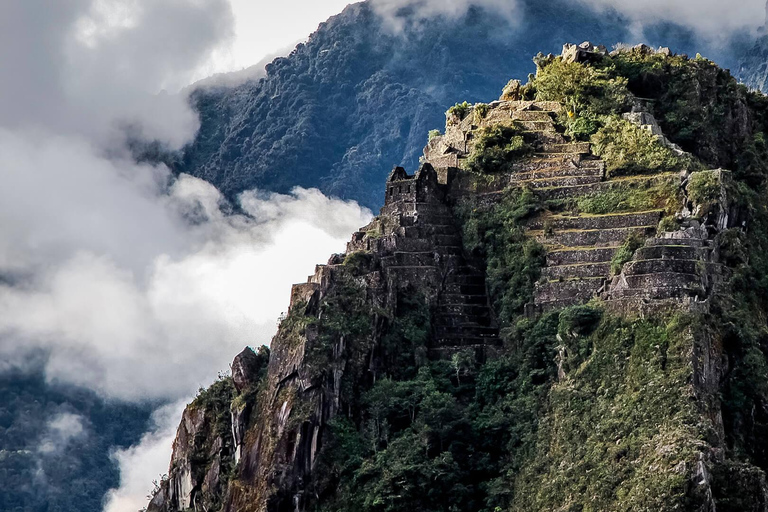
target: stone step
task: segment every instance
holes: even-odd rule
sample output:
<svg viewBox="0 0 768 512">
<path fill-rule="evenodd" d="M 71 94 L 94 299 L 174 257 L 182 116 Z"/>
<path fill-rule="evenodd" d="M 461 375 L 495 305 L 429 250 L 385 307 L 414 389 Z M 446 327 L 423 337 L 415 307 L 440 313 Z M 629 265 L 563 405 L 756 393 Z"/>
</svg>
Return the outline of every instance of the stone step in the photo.
<svg viewBox="0 0 768 512">
<path fill-rule="evenodd" d="M 411 216 L 415 212 L 422 214 L 430 213 L 435 214 L 443 214 L 450 217 L 452 215 L 449 207 L 445 204 L 441 202 L 402 202 L 400 203 L 394 203 L 386 206 L 382 209 L 388 210 L 387 209 L 395 210 L 402 215 Z"/>
<path fill-rule="evenodd" d="M 488 326 L 484 326 L 472 323 L 465 323 L 455 326 L 440 326 L 435 329 L 435 336 L 439 338 L 446 339 L 466 337 L 484 338 L 487 337 L 497 336 L 499 332 L 499 328 Z"/>
<path fill-rule="evenodd" d="M 555 154 L 590 154 L 591 150 L 591 144 L 588 142 L 578 142 L 574 143 L 552 144 L 546 144 L 540 149 L 540 153 L 548 154 L 552 153 Z"/>
<path fill-rule="evenodd" d="M 491 315 L 470 317 L 446 315 L 435 315 L 435 322 L 436 328 L 462 328 L 470 326 L 483 327 L 494 327 Z"/>
<path fill-rule="evenodd" d="M 475 285 L 484 287 L 485 283 L 485 279 L 484 274 L 472 272 L 462 272 L 461 271 L 450 274 L 446 277 L 446 285 L 470 286 Z"/>
<path fill-rule="evenodd" d="M 641 186 L 648 186 L 652 182 L 679 176 L 675 173 L 662 173 L 653 175 L 634 176 L 607 180 L 596 184 L 586 185 L 581 185 L 570 187 L 556 187 L 549 189 L 541 189 L 537 190 L 537 195 L 544 200 L 553 199 L 573 198 L 577 197 L 610 190 L 618 185 L 638 187 Z"/>
<path fill-rule="evenodd" d="M 699 270 L 705 270 L 706 263 L 696 259 L 682 260 L 684 259 L 643 259 L 641 260 L 634 260 L 625 264 L 622 271 L 626 276 L 658 273 L 667 272 L 691 274 L 699 274 Z"/>
<path fill-rule="evenodd" d="M 479 319 L 490 317 L 490 311 L 487 305 L 454 304 L 438 304 L 437 308 L 437 315 L 440 316 L 446 315 L 451 316 L 462 316 L 466 318 L 471 318 L 477 321 Z"/>
<path fill-rule="evenodd" d="M 559 159 L 547 158 L 527 158 L 513 164 L 512 169 L 516 172 L 522 172 L 539 171 L 562 168 L 597 169 L 604 173 L 605 169 L 605 162 L 599 159 L 585 158 L 580 155 L 576 157 L 563 157 Z"/>
<path fill-rule="evenodd" d="M 574 151 L 558 152 L 550 152 L 538 151 L 533 153 L 531 160 L 535 162 L 538 161 L 563 162 L 570 162 L 572 161 L 577 163 L 582 158 L 582 153 Z"/>
<path fill-rule="evenodd" d="M 628 288 L 643 288 L 672 287 L 682 288 L 697 287 L 701 287 L 701 278 L 698 274 L 667 272 L 657 272 L 655 273 L 624 276 Z"/>
<path fill-rule="evenodd" d="M 427 213 L 421 212 L 413 216 L 402 216 L 399 220 L 400 226 L 404 227 L 447 226 L 451 227 L 456 230 L 452 215 L 447 214 Z"/>
<path fill-rule="evenodd" d="M 453 238 L 443 240 L 447 244 L 449 243 L 453 245 L 445 245 L 438 243 L 435 239 L 430 239 L 395 237 L 386 237 L 381 240 L 379 247 L 381 250 L 389 253 L 405 252 L 410 253 L 426 253 L 446 255 L 459 255 L 463 254 L 463 247 L 460 245 L 461 241 Z"/>
<path fill-rule="evenodd" d="M 647 245 L 638 249 L 635 256 L 638 260 L 647 259 L 660 259 L 683 260 L 700 259 L 705 261 L 709 259 L 711 252 L 708 248 L 703 248 L 684 245 Z"/>
<path fill-rule="evenodd" d="M 457 254 L 452 254 L 440 253 L 436 251 L 422 252 L 396 252 L 391 255 L 381 258 L 382 266 L 388 267 L 393 266 L 434 266 L 438 265 L 450 267 L 454 267 L 462 264 L 464 260 L 461 254 L 460 248 L 456 248 Z"/>
<path fill-rule="evenodd" d="M 545 200 L 575 198 L 581 196 L 583 196 L 600 191 L 601 185 L 606 182 L 598 182 L 594 183 L 573 186 L 556 187 L 548 188 L 540 188 L 536 190 L 536 194 L 540 199 Z"/>
<path fill-rule="evenodd" d="M 520 133 L 526 141 L 541 144 L 563 144 L 567 141 L 561 133 L 546 131 L 548 132 L 525 130 L 521 130 L 517 133 Z"/>
<path fill-rule="evenodd" d="M 552 250 L 547 252 L 546 259 L 549 266 L 583 263 L 593 263 L 610 262 L 613 256 L 620 246 L 617 245 L 606 247 L 588 247 Z"/>
<path fill-rule="evenodd" d="M 697 238 L 663 238 L 655 237 L 646 241 L 646 246 L 666 246 L 689 247 L 700 248 L 709 246 L 709 241 Z"/>
<path fill-rule="evenodd" d="M 552 122 L 552 114 L 550 111 L 536 110 L 517 110 L 511 112 L 510 115 L 511 119 L 518 121 L 535 121 Z"/>
<path fill-rule="evenodd" d="M 407 226 L 401 229 L 400 236 L 410 238 L 429 238 L 436 235 L 451 235 L 460 236 L 456 227 L 453 223 L 436 225 L 419 222 L 416 224 Z"/>
<path fill-rule="evenodd" d="M 518 171 L 511 175 L 511 182 L 526 181 L 528 180 L 553 178 L 573 176 L 592 176 L 603 177 L 603 171 L 600 167 L 591 166 L 586 168 L 582 167 L 566 165 L 560 166 L 553 166 L 527 171 Z"/>
<path fill-rule="evenodd" d="M 565 230 L 557 231 L 553 234 L 547 236 L 542 230 L 531 230 L 529 234 L 542 244 L 550 246 L 571 247 L 585 247 L 589 246 L 594 247 L 613 245 L 624 242 L 630 236 L 636 235 L 641 236 L 652 236 L 656 229 L 655 225 L 651 226 L 641 226 L 625 228 L 616 228 L 585 230 Z"/>
<path fill-rule="evenodd" d="M 545 303 L 555 301 L 567 301 L 571 303 L 576 303 L 590 299 L 602 288 L 606 280 L 604 277 L 595 278 L 577 279 L 539 283 L 535 286 L 535 304 L 539 305 Z"/>
<path fill-rule="evenodd" d="M 486 295 L 486 289 L 484 284 L 468 284 L 463 285 L 453 283 L 445 285 L 444 292 L 447 295 L 451 294 L 474 295 Z"/>
<path fill-rule="evenodd" d="M 579 298 L 574 300 L 568 299 L 554 300 L 537 304 L 536 305 L 536 309 L 541 313 L 552 311 L 558 309 L 563 309 L 567 307 L 588 302 L 591 297 L 586 298 Z"/>
<path fill-rule="evenodd" d="M 601 263 L 581 263 L 565 265 L 550 266 L 542 269 L 542 277 L 550 281 L 553 280 L 575 278 L 608 277 L 611 265 L 608 261 Z"/>
<path fill-rule="evenodd" d="M 516 122 L 516 124 L 525 130 L 531 131 L 548 132 L 556 132 L 556 130 L 552 119 L 544 121 L 525 121 L 521 120 Z"/>
<path fill-rule="evenodd" d="M 522 100 L 497 100 L 492 103 L 492 105 L 499 105 L 504 108 L 508 108 L 514 111 L 546 111 L 554 113 L 560 112 L 564 107 L 557 101 L 544 101 Z"/>
<path fill-rule="evenodd" d="M 556 230 L 581 229 L 602 229 L 647 226 L 656 225 L 661 218 L 662 210 L 650 210 L 652 211 L 597 215 L 579 215 L 575 216 L 561 215 L 546 215 L 537 217 L 527 224 L 528 229 L 540 230 L 546 225 Z"/>
<path fill-rule="evenodd" d="M 529 187 L 533 189 L 542 189 L 556 187 L 571 187 L 581 185 L 599 183 L 602 179 L 602 175 L 574 175 L 558 177 L 536 178 L 528 180 L 515 180 L 516 184 Z"/>
<path fill-rule="evenodd" d="M 707 291 L 699 284 L 693 284 L 685 287 L 675 286 L 656 286 L 637 288 L 626 288 L 611 290 L 611 299 L 634 298 L 639 298 L 655 300 L 679 298 L 697 296 L 704 298 Z"/>
</svg>

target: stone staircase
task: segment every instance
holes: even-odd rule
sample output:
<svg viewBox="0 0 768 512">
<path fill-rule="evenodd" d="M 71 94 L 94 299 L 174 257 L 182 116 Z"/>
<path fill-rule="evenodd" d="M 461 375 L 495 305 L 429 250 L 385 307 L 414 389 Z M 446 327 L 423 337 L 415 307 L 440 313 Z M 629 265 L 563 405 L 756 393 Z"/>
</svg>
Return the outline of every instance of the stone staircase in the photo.
<svg viewBox="0 0 768 512">
<path fill-rule="evenodd" d="M 436 173 L 431 166 L 424 166 L 413 177 L 397 170 L 390 176 L 388 194 L 380 215 L 373 223 L 355 234 L 347 247 L 347 254 L 364 251 L 377 255 L 383 280 L 393 290 L 412 284 L 422 290 L 433 290 L 433 329 L 430 353 L 432 357 L 447 357 L 459 350 L 472 349 L 479 360 L 485 359 L 488 349 L 499 345 L 498 329 L 489 302 L 482 265 L 465 256 L 460 233 L 455 223 L 452 210 L 441 195 Z"/>
<path fill-rule="evenodd" d="M 614 277 L 605 296 L 616 307 L 623 310 L 641 311 L 651 302 L 688 301 L 692 306 L 703 301 L 726 279 L 728 270 L 724 265 L 720 264 L 712 241 L 708 239 L 706 231 L 698 226 L 673 232 L 647 239 L 644 245 L 636 251 L 631 261 L 625 264 L 620 275 Z"/>
<path fill-rule="evenodd" d="M 547 248 L 546 266 L 542 271 L 541 281 L 536 286 L 534 303 L 540 309 L 545 310 L 587 301 L 603 289 L 610 277 L 611 260 L 618 249 L 630 236 L 648 237 L 653 235 L 662 213 L 659 209 L 642 212 L 634 212 L 599 215 L 571 215 L 549 214 L 538 218 L 529 224 L 530 234 Z M 547 232 L 542 228 L 547 225 Z"/>
<path fill-rule="evenodd" d="M 454 189 L 460 189 L 459 193 L 481 195 L 492 201 L 510 186 L 529 187 L 544 203 L 573 203 L 581 197 L 609 190 L 617 185 L 644 187 L 660 175 L 639 175 L 608 179 L 605 163 L 591 152 L 591 145 L 586 142 L 570 142 L 555 129 L 554 117 L 563 107 L 553 102 L 504 101 L 491 103 L 490 109 L 481 121 L 471 114 L 459 122 L 449 123 L 443 140 L 431 142 L 425 151 L 425 157 L 437 165 L 448 164 L 460 169 L 462 160 L 471 153 L 476 130 L 495 125 L 508 125 L 520 129 L 528 142 L 534 145 L 535 153 L 515 163 L 511 173 L 495 177 L 490 185 L 474 183 L 459 171 L 455 172 Z M 527 232 L 547 249 L 546 266 L 535 289 L 534 307 L 540 311 L 584 302 L 605 291 L 611 280 L 610 269 L 613 255 L 629 237 L 654 237 L 663 210 L 631 211 L 601 215 L 590 215 L 577 212 L 558 212 L 555 206 L 552 211 L 548 211 L 529 222 Z M 629 282 L 643 280 L 632 277 Z"/>
<path fill-rule="evenodd" d="M 499 345 L 498 330 L 494 320 L 486 290 L 485 276 L 476 262 L 469 261 L 463 254 L 462 240 L 450 209 L 445 203 L 413 203 L 408 205 L 398 219 L 399 226 L 394 233 L 392 251 L 380 259 L 385 278 L 389 281 L 400 280 L 400 276 L 414 272 L 427 274 L 437 277 L 442 284 L 438 292 L 433 318 L 433 339 L 430 351 L 434 357 L 445 357 L 461 349 L 474 350 L 480 358 L 487 347 Z"/>
</svg>

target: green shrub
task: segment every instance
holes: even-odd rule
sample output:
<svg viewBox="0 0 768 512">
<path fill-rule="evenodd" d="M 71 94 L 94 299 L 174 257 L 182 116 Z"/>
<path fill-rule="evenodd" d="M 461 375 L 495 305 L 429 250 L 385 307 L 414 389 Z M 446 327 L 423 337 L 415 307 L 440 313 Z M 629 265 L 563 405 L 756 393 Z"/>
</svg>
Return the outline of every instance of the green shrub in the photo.
<svg viewBox="0 0 768 512">
<path fill-rule="evenodd" d="M 347 254 L 343 262 L 344 267 L 348 268 L 354 276 L 362 275 L 368 271 L 372 261 L 372 256 L 370 253 L 363 251 L 357 251 Z"/>
<path fill-rule="evenodd" d="M 513 318 L 522 312 L 526 304 L 532 301 L 534 287 L 541 274 L 541 270 L 545 262 L 545 250 L 538 242 L 527 236 L 524 227 L 524 220 L 537 212 L 541 211 L 542 206 L 531 190 L 514 188 L 507 191 L 502 199 L 490 206 L 480 206 L 475 198 L 467 198 L 457 205 L 456 212 L 461 221 L 464 247 L 470 253 L 485 256 L 487 264 L 486 274 L 487 284 L 492 304 L 503 322 L 511 323 Z"/>
<path fill-rule="evenodd" d="M 578 208 L 581 212 L 591 214 L 604 214 L 654 209 L 658 208 L 671 212 L 677 209 L 678 203 L 679 189 L 676 184 L 678 180 L 677 175 L 672 177 L 656 180 L 648 187 L 636 187 L 619 182 L 613 188 L 578 198 L 576 202 Z"/>
<path fill-rule="evenodd" d="M 623 119 L 614 116 L 608 118 L 602 128 L 592 136 L 593 151 L 605 161 L 609 174 L 616 174 L 656 173 L 670 171 L 678 171 L 694 167 L 693 159 L 683 156 L 678 156 L 661 142 L 658 137 L 639 127 Z"/>
<path fill-rule="evenodd" d="M 657 233 L 661 234 L 661 233 L 677 231 L 680 227 L 680 223 L 675 216 L 670 215 L 662 218 L 659 223 L 657 229 Z"/>
<path fill-rule="evenodd" d="M 491 174 L 509 171 L 512 163 L 516 160 L 532 152 L 534 148 L 525 141 L 518 128 L 507 126 L 495 126 L 479 130 L 478 139 L 466 163 L 467 170 L 478 173 Z"/>
<path fill-rule="evenodd" d="M 437 137 L 439 137 L 442 135 L 441 131 L 437 129 L 433 129 L 428 132 L 428 140 L 431 141 Z"/>
<path fill-rule="evenodd" d="M 472 107 L 468 102 L 465 101 L 461 103 L 457 103 L 453 106 L 449 108 L 448 113 L 449 114 L 461 120 L 465 117 Z"/>
<path fill-rule="evenodd" d="M 631 261 L 637 249 L 643 246 L 645 239 L 637 235 L 629 236 L 614 255 L 611 261 L 611 274 L 615 275 L 620 273 L 624 264 Z"/>
<path fill-rule="evenodd" d="M 688 198 L 695 204 L 701 206 L 703 212 L 707 212 L 715 203 L 719 201 L 721 192 L 721 186 L 718 171 L 700 171 L 692 174 L 688 180 L 687 191 Z"/>
<path fill-rule="evenodd" d="M 604 125 L 601 117 L 589 112 L 584 112 L 579 115 L 567 115 L 566 128 L 566 134 L 576 140 L 583 141 L 589 141 L 592 136 Z"/>
<path fill-rule="evenodd" d="M 622 77 L 611 77 L 610 71 L 579 63 L 565 63 L 559 58 L 538 69 L 534 82 L 536 93 L 536 99 L 542 101 L 557 101 L 565 104 L 570 112 L 580 116 L 584 110 L 594 115 L 603 114 L 610 114 L 624 110 L 628 106 L 630 96 L 627 87 L 627 80 Z"/>
<path fill-rule="evenodd" d="M 474 106 L 475 121 L 477 124 L 481 120 L 485 118 L 490 110 L 490 105 L 483 103 L 479 103 Z"/>
</svg>

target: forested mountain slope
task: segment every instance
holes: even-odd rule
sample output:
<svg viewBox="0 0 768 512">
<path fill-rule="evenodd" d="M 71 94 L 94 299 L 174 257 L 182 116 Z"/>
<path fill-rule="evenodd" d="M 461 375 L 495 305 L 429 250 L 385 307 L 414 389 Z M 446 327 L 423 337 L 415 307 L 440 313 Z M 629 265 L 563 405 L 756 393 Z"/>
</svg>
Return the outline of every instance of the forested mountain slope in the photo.
<svg viewBox="0 0 768 512">
<path fill-rule="evenodd" d="M 173 168 L 211 181 L 230 197 L 253 187 L 284 192 L 295 186 L 318 187 L 327 194 L 354 199 L 369 207 L 380 207 L 379 191 L 393 162 L 412 168 L 417 162 L 428 131 L 444 125 L 444 111 L 459 98 L 471 102 L 492 100 L 511 77 L 523 79 L 534 69 L 529 57 L 537 52 L 560 53 L 562 41 L 601 41 L 608 45 L 633 40 L 627 20 L 609 11 L 596 12 L 580 2 L 522 0 L 517 21 L 511 25 L 496 13 L 475 8 L 459 19 L 437 17 L 422 21 L 403 12 L 403 32 L 393 31 L 368 2 L 352 5 L 320 26 L 314 34 L 285 58 L 279 58 L 267 66 L 267 77 L 234 87 L 205 87 L 192 92 L 192 101 L 203 123 L 195 141 L 177 158 Z M 647 43 L 668 46 L 678 52 L 698 50 L 726 65 L 738 48 L 708 51 L 690 32 L 670 24 L 646 28 Z"/>
</svg>

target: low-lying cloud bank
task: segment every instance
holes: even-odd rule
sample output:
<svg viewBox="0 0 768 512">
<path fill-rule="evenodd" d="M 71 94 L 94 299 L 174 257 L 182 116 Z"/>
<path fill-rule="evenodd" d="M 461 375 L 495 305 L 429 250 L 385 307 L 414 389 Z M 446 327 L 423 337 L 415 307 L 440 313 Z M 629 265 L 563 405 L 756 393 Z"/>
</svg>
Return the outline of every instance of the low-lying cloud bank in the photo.
<svg viewBox="0 0 768 512">
<path fill-rule="evenodd" d="M 69 187 L 55 186 L 57 179 L 44 174 L 61 172 L 35 162 L 4 161 L 0 144 L 0 167 L 19 169 L 23 175 L 34 172 L 41 183 L 51 184 L 49 200 L 36 191 L 45 211 L 19 216 L 25 209 L 24 197 L 36 192 L 17 185 L 0 190 L 0 241 L 0 267 L 12 275 L 11 284 L 0 285 L 0 353 L 4 359 L 23 362 L 26 350 L 45 348 L 49 353 L 47 378 L 90 388 L 108 397 L 127 400 L 176 399 L 211 381 L 244 345 L 269 344 L 278 315 L 286 309 L 291 283 L 303 280 L 329 253 L 342 251 L 351 231 L 365 223 L 371 214 L 353 203 L 330 199 L 315 190 L 297 189 L 290 195 L 246 193 L 241 204 L 248 214 L 226 215 L 220 210 L 222 197 L 209 183 L 184 175 L 167 188 L 160 169 L 135 167 L 133 177 L 119 176 L 109 161 L 84 161 L 66 176 Z M 92 176 L 77 170 L 98 167 L 103 172 L 113 172 L 103 187 L 92 187 Z"/>
<path fill-rule="evenodd" d="M 47 354 L 46 379 L 92 389 L 107 399 L 175 403 L 157 412 L 157 432 L 148 433 L 141 445 L 114 455 L 121 467 L 122 487 L 111 494 L 110 511 L 138 510 L 154 477 L 166 468 L 180 408 L 199 386 L 207 386 L 245 345 L 269 344 L 279 314 L 287 308 L 291 283 L 301 281 L 332 252 L 342 251 L 351 231 L 367 222 L 370 212 L 353 203 L 328 198 L 315 190 L 297 189 L 285 196 L 255 190 L 242 195 L 241 213 L 229 214 L 231 209 L 212 185 L 188 176 L 173 177 L 165 166 L 136 165 L 125 148 L 126 130 L 176 149 L 192 138 L 199 124 L 183 94 L 174 94 L 232 42 L 234 20 L 229 0 L 55 0 L 8 0 L 0 5 L 0 280 L 0 371 L 29 366 L 32 355 Z M 88 420 L 71 412 L 54 417 L 41 431 L 38 446 L 42 475 L 59 448 L 89 436 Z"/>
<path fill-rule="evenodd" d="M 633 31 L 641 41 L 645 28 L 663 22 L 670 22 L 695 31 L 702 39 L 715 42 L 723 41 L 738 32 L 755 30 L 764 24 L 766 16 L 766 4 L 761 0 L 746 0 L 736 5 L 718 0 L 576 0 L 588 8 L 595 9 L 597 15 L 602 11 L 612 10 L 624 15 L 632 25 Z M 503 18 L 513 23 L 525 23 L 523 2 L 519 0 L 371 0 L 377 12 L 389 20 L 395 29 L 403 28 L 403 21 L 398 15 L 406 9 L 424 20 L 436 16 L 461 17 L 472 7 L 479 7 L 496 13 Z"/>
</svg>

